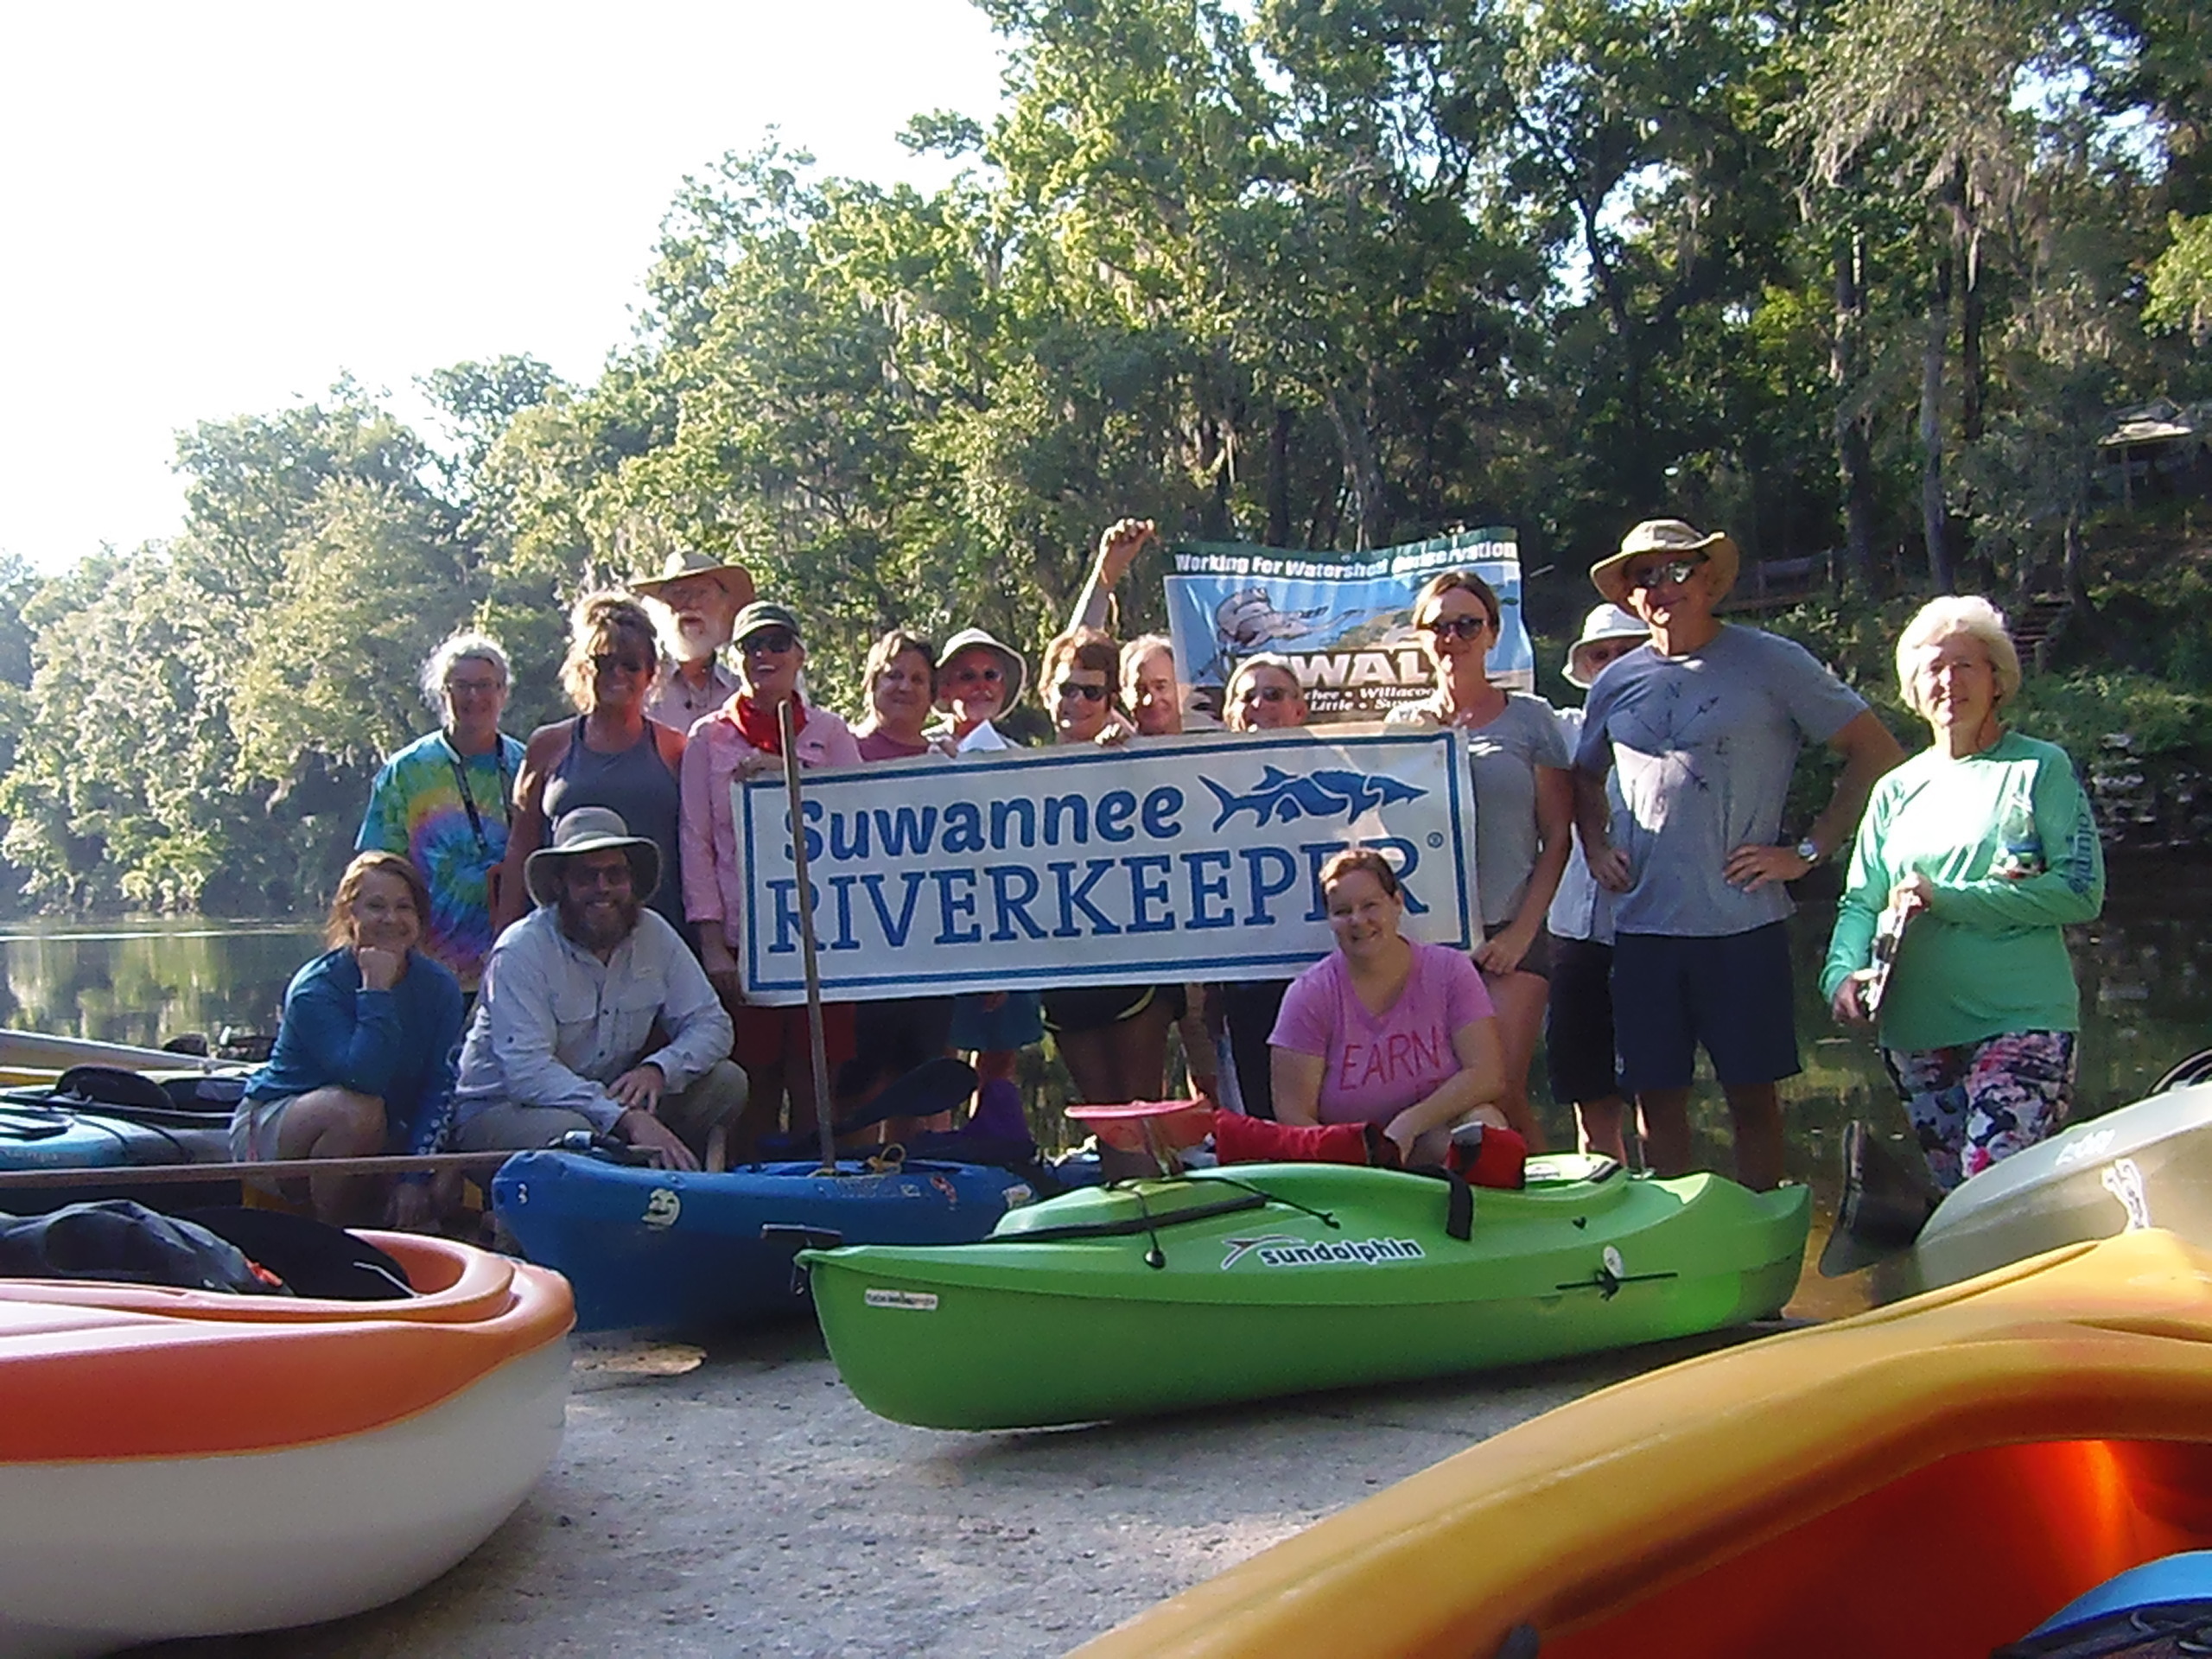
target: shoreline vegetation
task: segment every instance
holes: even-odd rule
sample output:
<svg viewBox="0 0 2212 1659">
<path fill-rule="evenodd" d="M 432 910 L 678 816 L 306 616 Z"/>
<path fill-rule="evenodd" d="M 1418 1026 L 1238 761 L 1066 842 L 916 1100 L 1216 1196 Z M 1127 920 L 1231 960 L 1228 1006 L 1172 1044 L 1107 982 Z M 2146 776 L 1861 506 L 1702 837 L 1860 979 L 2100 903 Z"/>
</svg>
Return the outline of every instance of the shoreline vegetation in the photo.
<svg viewBox="0 0 2212 1659">
<path fill-rule="evenodd" d="M 1803 641 L 1909 730 L 1891 690 L 1896 626 L 1931 590 L 1986 593 L 2020 626 L 2037 664 L 2012 721 L 2069 750 L 2120 848 L 2188 848 L 2212 835 L 2212 86 L 2201 74 L 2200 9 L 2172 0 L 2097 9 L 1974 0 L 1836 0 L 1784 13 L 1709 0 L 1586 7 L 1273 0 L 982 0 L 1007 53 L 996 111 L 915 115 L 906 141 L 963 168 L 933 194 L 833 177 L 775 144 L 703 165 L 671 201 L 632 336 L 589 382 L 567 383 L 528 355 L 461 363 L 424 374 L 422 430 L 352 379 L 285 409 L 200 423 L 177 439 L 188 516 L 180 534 L 45 577 L 0 555 L 0 914 L 313 914 L 344 867 L 375 766 L 427 726 L 415 671 L 436 640 L 467 624 L 500 638 L 517 665 L 512 730 L 556 715 L 563 607 L 582 589 L 632 580 L 681 546 L 738 560 L 807 620 L 814 696 L 850 709 L 865 643 L 894 624 L 936 636 L 979 625 L 1033 655 L 1071 613 L 1102 525 L 1150 517 L 1167 543 L 1312 552 L 1384 548 L 1478 524 L 1516 529 L 1544 693 L 1592 593 L 1583 572 L 1636 520 L 1664 514 L 1729 531 L 1745 550 L 1745 617 Z M 1166 555 L 1150 551 L 1119 587 L 1123 637 L 1159 626 Z"/>
</svg>

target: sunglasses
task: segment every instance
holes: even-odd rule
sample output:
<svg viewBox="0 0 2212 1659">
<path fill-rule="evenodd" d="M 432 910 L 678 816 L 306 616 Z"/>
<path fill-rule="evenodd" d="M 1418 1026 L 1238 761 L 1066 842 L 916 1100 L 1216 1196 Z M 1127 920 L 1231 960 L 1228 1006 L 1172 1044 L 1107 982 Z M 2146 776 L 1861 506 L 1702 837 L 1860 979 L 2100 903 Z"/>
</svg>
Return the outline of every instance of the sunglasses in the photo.
<svg viewBox="0 0 2212 1659">
<path fill-rule="evenodd" d="M 794 649 L 799 644 L 797 636 L 787 628 L 770 627 L 758 630 L 747 635 L 741 643 L 742 651 L 747 654 L 784 654 Z"/>
<path fill-rule="evenodd" d="M 1488 617 L 1478 615 L 1446 618 L 1439 617 L 1421 625 L 1423 630 L 1440 639 L 1452 638 L 1471 639 L 1482 634 L 1489 627 Z"/>
<path fill-rule="evenodd" d="M 1243 703 L 1262 702 L 1272 704 L 1286 702 L 1291 699 L 1292 693 L 1281 685 L 1248 686 L 1241 694 L 1240 700 Z"/>
<path fill-rule="evenodd" d="M 1698 569 L 1709 562 L 1708 555 L 1700 555 L 1632 569 L 1627 573 L 1626 581 L 1630 590 L 1647 589 L 1661 585 L 1681 585 L 1688 582 Z"/>
<path fill-rule="evenodd" d="M 594 655 L 591 659 L 596 673 L 604 674 L 618 671 L 632 674 L 648 673 L 655 667 L 652 661 L 626 655 L 607 653 Z"/>
<path fill-rule="evenodd" d="M 964 666 L 950 676 L 950 683 L 957 684 L 980 683 L 998 685 L 1005 677 L 1002 670 L 996 666 Z"/>
<path fill-rule="evenodd" d="M 1065 681 L 1056 688 L 1056 695 L 1062 702 L 1076 697 L 1091 702 L 1103 702 L 1109 696 L 1109 688 L 1103 684 L 1094 684 Z"/>
</svg>

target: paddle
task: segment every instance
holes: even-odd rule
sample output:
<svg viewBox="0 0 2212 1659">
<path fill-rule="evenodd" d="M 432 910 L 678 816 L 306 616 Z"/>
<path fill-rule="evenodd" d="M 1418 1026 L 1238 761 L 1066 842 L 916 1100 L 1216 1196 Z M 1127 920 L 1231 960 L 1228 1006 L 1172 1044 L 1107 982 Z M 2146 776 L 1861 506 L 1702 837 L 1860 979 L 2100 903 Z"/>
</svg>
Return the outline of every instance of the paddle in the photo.
<svg viewBox="0 0 2212 1659">
<path fill-rule="evenodd" d="M 1843 1148 L 1845 1179 L 1835 1224 L 1819 1261 L 1819 1270 L 1824 1278 L 1843 1276 L 1910 1247 L 1941 1198 L 1926 1179 L 1886 1147 L 1868 1124 L 1855 1119 L 1846 1125 Z"/>
<path fill-rule="evenodd" d="M 777 708 L 801 927 L 802 961 L 806 983 L 809 1036 L 822 1173 L 836 1174 L 837 1163 L 815 932 L 814 909 L 804 830 L 799 763 L 796 753 L 791 702 L 787 698 Z"/>
</svg>

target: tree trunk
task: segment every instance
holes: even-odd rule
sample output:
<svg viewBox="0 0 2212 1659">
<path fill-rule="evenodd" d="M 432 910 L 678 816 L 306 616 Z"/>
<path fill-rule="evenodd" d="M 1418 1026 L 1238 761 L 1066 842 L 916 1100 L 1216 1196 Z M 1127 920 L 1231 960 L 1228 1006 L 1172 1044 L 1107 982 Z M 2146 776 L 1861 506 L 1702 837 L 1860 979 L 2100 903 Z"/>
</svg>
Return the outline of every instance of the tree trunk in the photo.
<svg viewBox="0 0 2212 1659">
<path fill-rule="evenodd" d="M 1978 232 L 1969 232 L 1966 244 L 1961 307 L 1961 407 L 1962 442 L 1968 443 L 1978 442 L 1984 433 L 1983 396 L 1983 337 L 1984 308 Z"/>
<path fill-rule="evenodd" d="M 1955 581 L 1947 536 L 1947 517 L 1942 463 L 1942 401 L 1944 360 L 1948 343 L 1951 276 L 1950 251 L 1946 246 L 1937 255 L 1928 310 L 1919 414 L 1919 433 L 1923 448 L 1922 512 L 1930 582 L 1937 594 L 1953 593 Z"/>
<path fill-rule="evenodd" d="M 1332 391 L 1327 408 L 1338 435 L 1346 481 L 1353 495 L 1355 509 L 1355 550 L 1364 551 L 1373 548 L 1384 523 L 1385 492 L 1364 410 L 1348 408 L 1342 391 Z"/>
<path fill-rule="evenodd" d="M 1866 594 L 1876 591 L 1872 537 L 1875 520 L 1872 462 L 1867 417 L 1853 392 L 1864 368 L 1864 237 L 1857 232 L 1838 238 L 1835 249 L 1834 283 L 1835 323 L 1832 341 L 1830 372 L 1836 392 L 1834 427 L 1847 523 L 1846 582 L 1849 588 Z"/>
<path fill-rule="evenodd" d="M 1290 409 L 1276 406 L 1269 437 L 1269 455 L 1267 489 L 1265 545 L 1284 550 L 1290 547 L 1290 486 L 1291 441 L 1295 419 Z"/>
</svg>

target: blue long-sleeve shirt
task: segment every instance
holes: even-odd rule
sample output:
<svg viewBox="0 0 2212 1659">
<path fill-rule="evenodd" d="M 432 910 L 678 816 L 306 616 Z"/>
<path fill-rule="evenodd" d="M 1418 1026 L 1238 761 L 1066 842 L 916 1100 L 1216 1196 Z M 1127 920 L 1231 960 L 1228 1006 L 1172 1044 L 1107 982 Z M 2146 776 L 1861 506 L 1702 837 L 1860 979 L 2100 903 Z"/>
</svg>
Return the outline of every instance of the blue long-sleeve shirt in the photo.
<svg viewBox="0 0 2212 1659">
<path fill-rule="evenodd" d="M 410 951 L 406 971 L 389 991 L 365 988 L 353 950 L 340 947 L 303 965 L 288 988 L 278 1034 L 268 1062 L 251 1077 L 245 1093 L 253 1101 L 283 1098 L 334 1085 L 385 1101 L 388 1150 L 413 1154 L 443 1151 L 452 1131 L 455 1055 L 462 1022 L 462 995 L 453 973 L 418 951 Z"/>
</svg>

